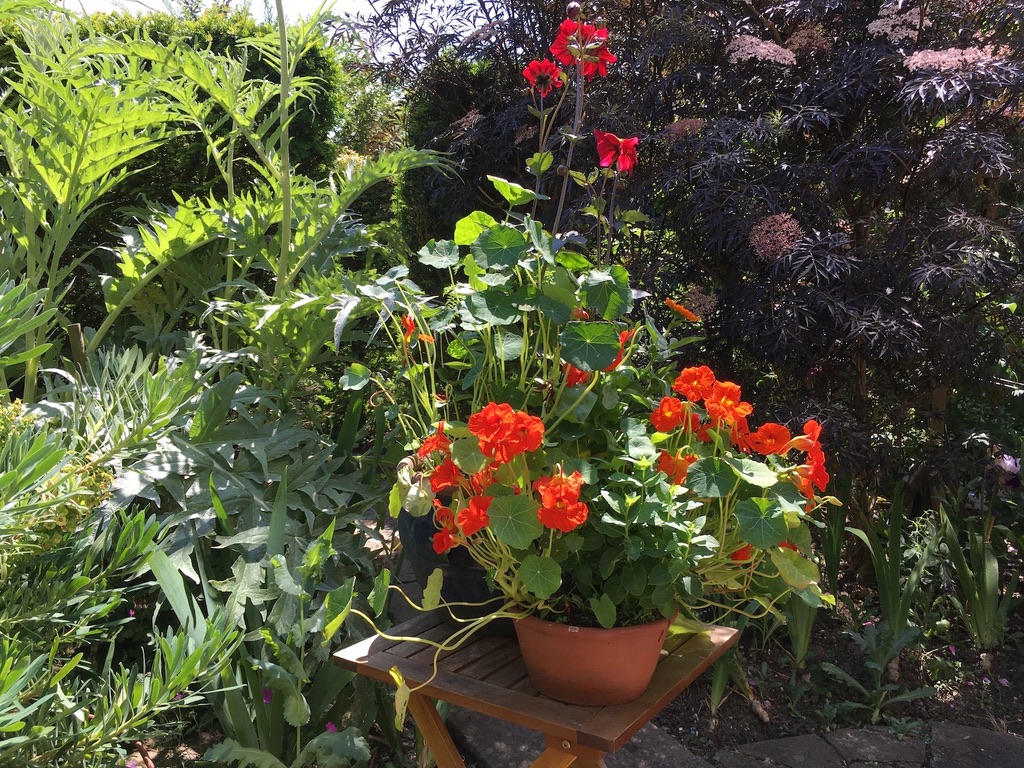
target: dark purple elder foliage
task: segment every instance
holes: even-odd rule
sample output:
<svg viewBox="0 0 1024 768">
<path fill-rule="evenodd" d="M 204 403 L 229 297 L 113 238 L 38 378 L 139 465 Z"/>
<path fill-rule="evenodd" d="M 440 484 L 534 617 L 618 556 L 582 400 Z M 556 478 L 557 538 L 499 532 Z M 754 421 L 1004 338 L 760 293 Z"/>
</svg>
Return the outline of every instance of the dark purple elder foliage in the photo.
<svg viewBox="0 0 1024 768">
<path fill-rule="evenodd" d="M 834 441 L 831 452 L 863 472 L 890 458 L 902 464 L 905 450 L 944 438 L 951 403 L 990 384 L 1021 339 L 1020 319 L 1005 306 L 1022 297 L 1021 126 L 1024 121 L 1021 4 L 962 2 L 886 5 L 828 0 L 773 4 L 707 3 L 679 5 L 660 22 L 690 37 L 686 60 L 674 61 L 649 109 L 672 118 L 661 131 L 659 175 L 645 195 L 650 207 L 664 206 L 660 226 L 675 238 L 661 254 L 653 254 L 651 280 L 666 292 L 679 277 L 714 290 L 720 298 L 709 329 L 719 352 L 773 375 L 764 390 L 774 389 L 779 410 L 806 413 L 818 408 Z"/>
<path fill-rule="evenodd" d="M 832 454 L 853 472 L 905 468 L 925 446 L 960 442 L 947 431 L 966 400 L 977 404 L 998 379 L 1021 377 L 1021 310 L 1010 311 L 1022 299 L 1024 70 L 1024 1 L 934 0 L 891 5 L 850 0 L 798 0 L 776 3 L 700 0 L 683 3 L 608 2 L 601 5 L 619 61 L 587 97 L 587 119 L 616 134 L 642 136 L 638 169 L 620 198 L 623 208 L 640 207 L 652 223 L 629 232 L 618 255 L 656 297 L 680 299 L 705 318 L 711 363 L 746 383 L 768 417 L 823 420 Z M 518 137 L 532 125 L 519 71 L 529 59 L 543 54 L 563 10 L 535 2 L 481 0 L 466 7 L 491 19 L 435 56 L 433 62 L 459 59 L 490 68 L 485 92 L 465 95 L 464 112 L 435 129 L 464 162 L 465 176 L 433 188 L 441 208 L 467 210 L 486 173 L 516 177 L 535 145 Z M 473 118 L 471 140 L 459 142 L 459 119 Z M 534 27 L 502 22 L 527 9 Z M 968 424 L 979 430 L 1014 429 L 1013 423 Z M 431 48 L 420 39 L 416 52 Z"/>
</svg>

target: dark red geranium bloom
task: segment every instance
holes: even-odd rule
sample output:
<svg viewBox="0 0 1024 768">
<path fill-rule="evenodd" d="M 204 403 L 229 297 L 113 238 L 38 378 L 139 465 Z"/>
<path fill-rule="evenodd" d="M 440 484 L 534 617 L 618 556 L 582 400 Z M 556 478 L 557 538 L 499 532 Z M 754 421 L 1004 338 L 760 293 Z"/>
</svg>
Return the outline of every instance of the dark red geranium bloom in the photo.
<svg viewBox="0 0 1024 768">
<path fill-rule="evenodd" d="M 582 63 L 583 73 L 589 81 L 596 75 L 607 76 L 607 65 L 617 61 L 617 57 L 608 51 L 606 44 L 608 32 L 606 28 L 599 29 L 594 26 L 566 18 L 559 27 L 555 40 L 549 48 L 558 62 L 566 66 Z"/>
<path fill-rule="evenodd" d="M 522 73 L 531 86 L 536 89 L 541 98 L 546 98 L 553 88 L 560 88 L 563 84 L 563 72 L 549 59 L 531 61 L 524 69 Z"/>
<path fill-rule="evenodd" d="M 636 148 L 639 141 L 637 137 L 623 139 L 611 133 L 595 130 L 595 135 L 597 142 L 597 149 L 601 167 L 611 167 L 614 163 L 620 172 L 627 174 L 631 174 L 637 162 Z"/>
</svg>

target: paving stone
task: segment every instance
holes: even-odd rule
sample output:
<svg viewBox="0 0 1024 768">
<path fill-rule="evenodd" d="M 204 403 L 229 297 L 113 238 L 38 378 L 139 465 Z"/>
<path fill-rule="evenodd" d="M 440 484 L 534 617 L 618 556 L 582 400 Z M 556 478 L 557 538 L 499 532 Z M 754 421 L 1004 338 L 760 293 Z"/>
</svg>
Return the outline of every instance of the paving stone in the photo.
<svg viewBox="0 0 1024 768">
<path fill-rule="evenodd" d="M 468 710 L 454 707 L 446 722 L 459 749 L 482 768 L 528 768 L 545 748 L 544 738 L 537 732 Z M 689 752 L 683 744 L 649 723 L 617 752 L 606 758 L 607 768 L 711 768 L 707 762 Z"/>
<path fill-rule="evenodd" d="M 1024 738 L 1012 735 L 936 721 L 932 726 L 931 753 L 931 768 L 1024 768 Z"/>
<path fill-rule="evenodd" d="M 885 763 L 873 761 L 867 762 L 856 761 L 847 764 L 849 768 L 920 768 L 927 763 L 895 763 L 885 762 Z"/>
<path fill-rule="evenodd" d="M 738 751 L 743 754 L 758 758 L 767 758 L 776 765 L 788 768 L 844 768 L 844 763 L 840 756 L 832 746 L 818 736 L 807 735 L 750 744 L 739 747 Z"/>
<path fill-rule="evenodd" d="M 843 759 L 849 762 L 855 761 L 883 763 L 904 763 L 912 765 L 923 766 L 927 761 L 926 745 L 923 739 L 919 738 L 900 740 L 881 727 L 872 727 L 863 729 L 843 729 L 825 734 L 824 738 L 833 746 Z"/>
<path fill-rule="evenodd" d="M 766 758 L 760 758 L 729 751 L 720 751 L 712 758 L 715 765 L 725 768 L 767 768 L 774 764 Z"/>
</svg>

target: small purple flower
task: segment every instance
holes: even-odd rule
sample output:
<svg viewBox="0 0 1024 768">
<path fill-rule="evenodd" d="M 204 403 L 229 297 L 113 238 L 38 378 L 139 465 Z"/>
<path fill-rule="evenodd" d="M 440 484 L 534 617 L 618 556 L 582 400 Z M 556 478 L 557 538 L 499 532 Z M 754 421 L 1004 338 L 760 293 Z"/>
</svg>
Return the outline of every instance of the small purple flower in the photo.
<svg viewBox="0 0 1024 768">
<path fill-rule="evenodd" d="M 172 701 L 178 701 L 186 697 L 184 692 L 178 692 L 172 699 Z"/>
<path fill-rule="evenodd" d="M 982 682 L 984 683 L 982 684 L 988 685 L 992 682 L 990 680 L 988 677 L 984 677 Z"/>
<path fill-rule="evenodd" d="M 957 652 L 956 646 L 951 644 L 951 645 L 947 646 L 949 651 L 952 656 L 956 656 Z"/>
<path fill-rule="evenodd" d="M 997 681 L 999 685 L 1005 687 L 1009 687 L 1009 682 L 1005 677 L 1001 677 L 997 679 Z"/>
<path fill-rule="evenodd" d="M 135 612 L 134 609 L 129 609 L 128 611 L 128 615 L 129 617 L 133 617 L 135 616 Z"/>
<path fill-rule="evenodd" d="M 1010 455 L 1005 454 L 1000 457 L 997 462 L 1002 471 L 1008 474 L 1015 475 L 1019 475 L 1021 470 L 1021 460 Z"/>
<path fill-rule="evenodd" d="M 332 733 L 337 733 L 338 730 L 336 725 L 332 722 L 328 721 L 325 726 L 325 731 Z"/>
<path fill-rule="evenodd" d="M 267 688 L 263 688 L 261 691 L 262 695 L 262 700 L 264 704 L 269 704 L 272 700 L 272 693 L 271 689 Z"/>
</svg>

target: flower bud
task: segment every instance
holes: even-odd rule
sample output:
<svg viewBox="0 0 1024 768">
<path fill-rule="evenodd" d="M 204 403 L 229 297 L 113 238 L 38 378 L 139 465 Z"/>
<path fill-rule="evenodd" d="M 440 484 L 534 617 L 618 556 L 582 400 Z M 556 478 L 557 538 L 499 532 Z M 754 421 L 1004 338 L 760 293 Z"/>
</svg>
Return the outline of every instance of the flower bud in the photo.
<svg viewBox="0 0 1024 768">
<path fill-rule="evenodd" d="M 597 17 L 594 21 L 594 27 L 597 29 L 604 29 L 607 25 L 605 19 L 602 17 Z"/>
<path fill-rule="evenodd" d="M 574 0 L 566 5 L 566 17 L 571 20 L 575 20 L 578 19 L 582 11 L 580 3 Z"/>
<path fill-rule="evenodd" d="M 562 176 L 567 176 L 570 170 L 564 165 L 559 165 L 556 171 L 557 175 Z"/>
</svg>

